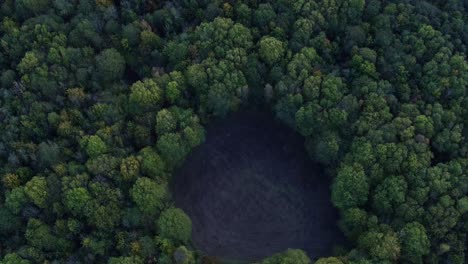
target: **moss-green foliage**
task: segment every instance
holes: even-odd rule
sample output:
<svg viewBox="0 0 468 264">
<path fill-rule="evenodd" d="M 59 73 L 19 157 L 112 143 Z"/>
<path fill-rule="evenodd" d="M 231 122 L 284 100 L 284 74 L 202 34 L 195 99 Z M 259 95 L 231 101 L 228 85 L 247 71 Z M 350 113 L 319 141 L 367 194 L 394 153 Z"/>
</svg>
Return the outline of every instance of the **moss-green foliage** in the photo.
<svg viewBox="0 0 468 264">
<path fill-rule="evenodd" d="M 25 259 L 21 258 L 18 254 L 14 253 L 10 253 L 12 254 L 7 254 L 0 263 L 5 264 L 30 264 L 31 262 Z"/>
<path fill-rule="evenodd" d="M 112 49 L 107 49 L 102 51 L 96 58 L 96 69 L 100 77 L 105 81 L 113 81 L 117 80 L 121 78 L 124 72 L 125 66 L 125 61 L 121 54 L 115 49 L 111 48 Z"/>
<path fill-rule="evenodd" d="M 177 242 L 187 243 L 190 239 L 192 231 L 192 224 L 190 219 L 181 209 L 177 208 L 169 208 L 162 213 L 156 223 L 159 231 L 159 235 Z"/>
<path fill-rule="evenodd" d="M 168 192 L 166 184 L 159 184 L 148 178 L 142 177 L 137 179 L 130 192 L 132 199 L 137 206 L 144 214 L 151 215 L 155 215 L 159 214 L 163 207 L 168 197 Z"/>
<path fill-rule="evenodd" d="M 93 135 L 91 136 L 87 136 L 82 139 L 82 145 L 84 145 L 85 150 L 87 154 L 91 157 L 95 157 L 106 152 L 107 151 L 107 147 L 104 141 L 97 135 Z"/>
<path fill-rule="evenodd" d="M 314 264 L 343 264 L 343 263 L 340 259 L 333 257 L 330 257 L 326 258 L 322 258 L 316 261 Z"/>
<path fill-rule="evenodd" d="M 270 65 L 272 65 L 280 60 L 284 54 L 285 50 L 284 45 L 281 41 L 273 37 L 265 37 L 260 40 L 259 45 L 259 53 L 262 59 L 267 63 Z"/>
<path fill-rule="evenodd" d="M 176 1 L 172 4 L 161 4 L 157 1 L 63 0 L 5 0 L 0 3 L 0 191 L 0 239 L 2 243 L 2 263 L 36 263 L 76 261 L 86 263 L 192 263 L 201 259 L 192 250 L 187 229 L 189 219 L 173 213 L 168 186 L 170 177 L 192 149 L 203 142 L 205 134 L 202 126 L 215 118 L 222 117 L 248 103 L 261 104 L 273 110 L 277 118 L 303 135 L 309 156 L 324 165 L 332 179 L 332 201 L 341 213 L 340 226 L 353 247 L 339 256 L 321 259 L 317 263 L 467 263 L 468 200 L 467 86 L 468 78 L 466 23 L 468 18 L 464 1 L 382 1 L 378 0 L 322 1 Z M 266 263 L 310 263 L 303 252 L 291 250 L 268 259 Z"/>
<path fill-rule="evenodd" d="M 46 207 L 47 191 L 47 185 L 46 178 L 44 177 L 34 176 L 31 180 L 26 183 L 24 190 L 25 193 L 32 202 L 39 207 L 44 208 Z"/>
<path fill-rule="evenodd" d="M 262 261 L 261 264 L 310 264 L 312 263 L 305 252 L 301 250 L 295 249 L 289 249 L 283 252 L 279 253 L 278 253 Z"/>
</svg>

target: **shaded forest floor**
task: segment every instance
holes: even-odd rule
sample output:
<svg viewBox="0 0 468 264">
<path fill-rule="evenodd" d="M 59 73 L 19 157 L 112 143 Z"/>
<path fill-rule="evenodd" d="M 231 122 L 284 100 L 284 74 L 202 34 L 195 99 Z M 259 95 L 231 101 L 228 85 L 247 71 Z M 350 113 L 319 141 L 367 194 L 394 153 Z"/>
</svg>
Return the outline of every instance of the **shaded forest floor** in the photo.
<svg viewBox="0 0 468 264">
<path fill-rule="evenodd" d="M 303 146 L 304 139 L 292 130 L 276 122 L 271 115 L 253 111 L 241 111 L 223 120 L 211 123 L 207 129 L 206 142 L 192 152 L 173 179 L 172 189 L 176 206 L 181 207 L 193 220 L 193 241 L 197 249 L 210 256 L 215 256 L 224 260 L 256 261 L 288 248 L 297 248 L 305 250 L 311 258 L 332 254 L 333 245 L 343 243 L 344 239 L 336 224 L 338 213 L 330 201 L 330 181 L 324 174 L 319 166 L 309 160 Z"/>
</svg>

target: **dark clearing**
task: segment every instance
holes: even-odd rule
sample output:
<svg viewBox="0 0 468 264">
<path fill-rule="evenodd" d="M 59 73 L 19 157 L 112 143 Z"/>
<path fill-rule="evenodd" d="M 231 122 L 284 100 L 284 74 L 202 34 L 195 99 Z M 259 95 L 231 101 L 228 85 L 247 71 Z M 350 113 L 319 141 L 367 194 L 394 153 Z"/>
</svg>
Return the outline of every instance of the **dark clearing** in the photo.
<svg viewBox="0 0 468 264">
<path fill-rule="evenodd" d="M 173 191 L 176 206 L 180 207 L 189 215 L 193 222 L 193 242 L 196 248 L 205 254 L 225 260 L 255 261 L 290 248 L 297 248 L 305 250 L 311 258 L 330 255 L 334 245 L 342 243 L 343 238 L 336 224 L 338 213 L 330 201 L 330 181 L 320 167 L 308 158 L 303 146 L 304 139 L 293 131 L 277 122 L 269 114 L 244 111 L 208 126 L 206 142 L 192 152 L 174 178 Z"/>
</svg>

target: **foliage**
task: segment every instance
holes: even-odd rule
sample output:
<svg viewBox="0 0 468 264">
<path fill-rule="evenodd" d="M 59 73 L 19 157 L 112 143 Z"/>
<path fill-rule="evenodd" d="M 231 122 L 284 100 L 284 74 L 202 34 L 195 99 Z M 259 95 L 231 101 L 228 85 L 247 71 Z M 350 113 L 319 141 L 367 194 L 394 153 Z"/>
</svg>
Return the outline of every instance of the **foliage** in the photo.
<svg viewBox="0 0 468 264">
<path fill-rule="evenodd" d="M 159 235 L 177 242 L 187 243 L 190 239 L 192 231 L 192 224 L 190 219 L 181 209 L 177 208 L 169 208 L 162 212 L 160 216 L 157 221 L 157 226 L 159 231 Z"/>
<path fill-rule="evenodd" d="M 96 68 L 98 73 L 100 77 L 104 81 L 114 81 L 119 79 L 122 77 L 125 67 L 125 61 L 119 52 L 115 49 L 111 48 L 112 49 L 107 49 L 101 52 L 96 58 Z"/>
<path fill-rule="evenodd" d="M 316 263 L 467 263 L 468 177 L 468 115 L 467 13 L 464 1 L 299 0 L 287 1 L 177 1 L 165 4 L 160 1 L 66 0 L 7 0 L 0 3 L 0 202 L 1 263 L 172 263 L 200 263 L 201 259 L 190 242 L 189 218 L 173 207 L 169 187 L 172 174 L 195 147 L 203 143 L 205 135 L 204 125 L 248 105 L 272 110 L 278 119 L 305 137 L 305 148 L 310 158 L 322 165 L 328 177 L 332 178 L 331 199 L 340 212 L 339 225 L 349 241 L 349 251 L 319 259 Z M 263 263 L 311 263 L 303 251 L 289 250 L 266 259 Z"/>
<path fill-rule="evenodd" d="M 132 198 L 135 203 L 138 207 L 144 214 L 151 215 L 157 215 L 164 208 L 164 204 L 168 197 L 168 191 L 166 185 L 160 185 L 150 179 L 145 177 L 142 177 L 137 179 L 130 192 Z"/>
<path fill-rule="evenodd" d="M 289 249 L 281 253 L 278 253 L 268 258 L 267 258 L 260 263 L 264 264 L 310 264 L 311 262 L 304 251 L 295 249 Z"/>
</svg>

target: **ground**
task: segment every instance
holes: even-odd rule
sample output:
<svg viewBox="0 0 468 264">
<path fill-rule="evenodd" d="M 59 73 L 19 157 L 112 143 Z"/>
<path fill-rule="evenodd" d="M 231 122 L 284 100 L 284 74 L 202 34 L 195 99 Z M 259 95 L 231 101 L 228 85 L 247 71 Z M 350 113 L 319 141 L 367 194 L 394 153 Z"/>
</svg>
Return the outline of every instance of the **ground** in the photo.
<svg viewBox="0 0 468 264">
<path fill-rule="evenodd" d="M 269 114 L 249 111 L 242 111 L 207 127 L 206 142 L 193 151 L 173 178 L 172 190 L 176 205 L 184 210 L 193 221 L 193 242 L 195 247 L 205 254 L 227 260 L 255 261 L 292 247 L 305 250 L 311 259 L 332 254 L 333 245 L 344 242 L 341 233 L 336 225 L 338 214 L 330 201 L 330 180 L 318 165 L 308 158 L 303 146 L 304 139 L 292 130 L 278 123 Z"/>
</svg>

